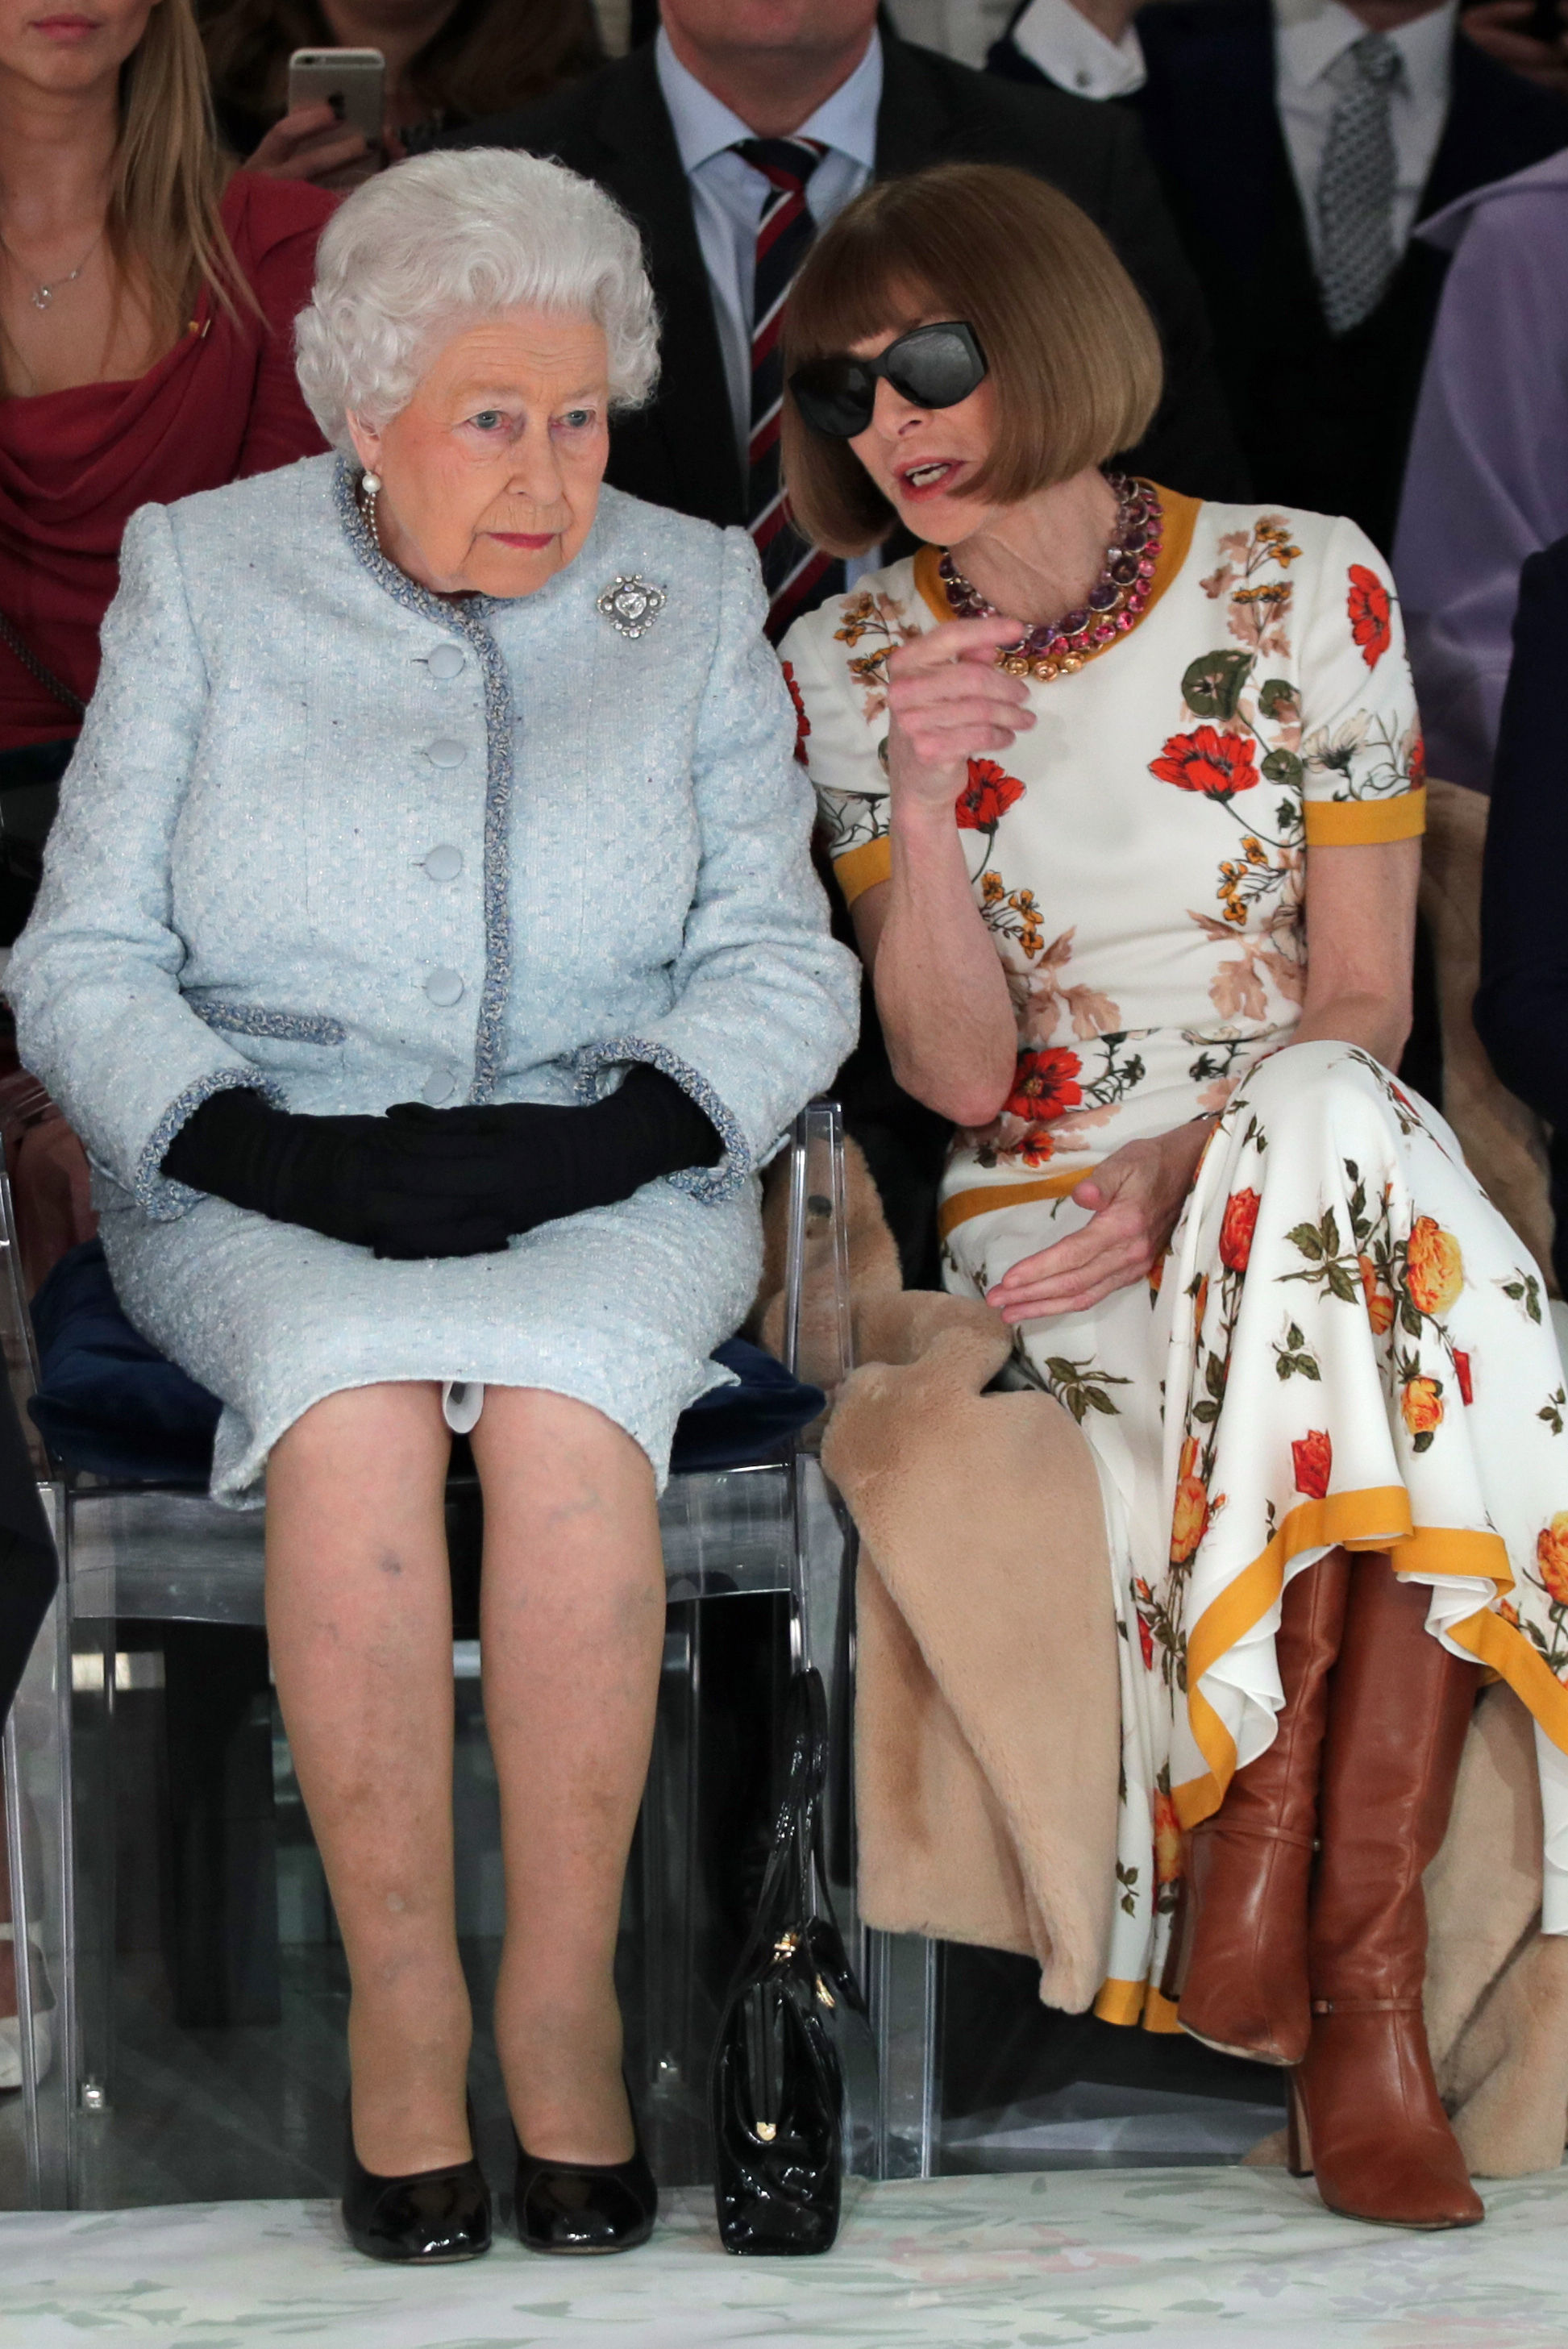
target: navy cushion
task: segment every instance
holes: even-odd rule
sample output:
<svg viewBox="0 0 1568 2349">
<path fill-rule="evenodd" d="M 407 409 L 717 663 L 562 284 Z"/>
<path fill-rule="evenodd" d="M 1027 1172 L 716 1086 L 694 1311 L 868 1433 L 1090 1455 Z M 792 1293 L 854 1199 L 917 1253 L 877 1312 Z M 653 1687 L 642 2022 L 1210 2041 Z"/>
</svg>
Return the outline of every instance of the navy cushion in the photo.
<svg viewBox="0 0 1568 2349">
<path fill-rule="evenodd" d="M 161 1354 L 130 1324 L 114 1293 L 100 1242 L 94 1240 L 75 1247 L 54 1267 L 31 1304 L 40 1359 L 39 1388 L 28 1406 L 54 1456 L 72 1467 L 125 1482 L 206 1485 L 221 1402 Z M 737 1374 L 740 1383 L 716 1388 L 691 1406 L 678 1422 L 670 1465 L 678 1474 L 742 1465 L 767 1456 L 825 1408 L 822 1391 L 796 1380 L 770 1355 L 739 1338 L 716 1348 L 713 1359 Z"/>
</svg>

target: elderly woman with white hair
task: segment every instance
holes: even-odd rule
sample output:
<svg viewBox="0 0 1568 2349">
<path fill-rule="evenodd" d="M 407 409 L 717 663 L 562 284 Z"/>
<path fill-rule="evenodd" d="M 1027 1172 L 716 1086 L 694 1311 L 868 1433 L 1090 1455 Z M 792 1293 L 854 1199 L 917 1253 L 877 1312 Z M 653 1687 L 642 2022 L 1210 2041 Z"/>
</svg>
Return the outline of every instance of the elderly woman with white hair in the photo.
<svg viewBox="0 0 1568 2349">
<path fill-rule="evenodd" d="M 279 1698 L 349 1960 L 352 2091 L 344 2216 L 358 2248 L 385 2260 L 471 2257 L 491 2238 L 464 2099 L 472 2019 L 453 1928 L 449 1580 L 441 1502 L 452 1427 L 469 1428 L 485 1508 L 482 1633 L 486 1719 L 501 1786 L 507 1921 L 494 2026 L 518 2145 L 518 2230 L 540 2251 L 616 2251 L 647 2237 L 657 2199 L 625 2095 L 612 1963 L 622 1879 L 649 1749 L 665 1611 L 656 1505 L 678 1413 L 724 1375 L 708 1358 L 744 1314 L 760 1267 L 756 1170 L 852 1041 L 856 990 L 809 863 L 809 801 L 751 542 L 601 488 L 610 411 L 645 398 L 656 372 L 655 316 L 635 232 L 607 196 L 558 166 L 509 152 L 427 157 L 357 191 L 327 227 L 297 342 L 306 398 L 339 453 L 135 516 L 104 638 L 103 673 L 65 789 L 37 910 L 10 968 L 24 1055 L 62 1102 L 96 1162 L 105 1251 L 123 1305 L 143 1332 L 223 1399 L 213 1491 L 242 1507 L 267 1495 L 267 1620 Z"/>
</svg>

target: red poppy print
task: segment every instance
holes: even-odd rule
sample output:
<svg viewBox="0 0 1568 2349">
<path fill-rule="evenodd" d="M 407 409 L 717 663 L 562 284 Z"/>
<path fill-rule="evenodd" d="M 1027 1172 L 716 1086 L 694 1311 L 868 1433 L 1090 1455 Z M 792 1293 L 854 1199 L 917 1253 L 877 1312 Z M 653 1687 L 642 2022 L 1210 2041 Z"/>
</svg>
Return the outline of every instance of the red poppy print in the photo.
<svg viewBox="0 0 1568 2349">
<path fill-rule="evenodd" d="M 958 828 L 993 832 L 1003 814 L 1023 796 L 1026 788 L 1023 781 L 1007 774 L 994 761 L 971 758 L 968 762 L 968 777 L 954 803 Z"/>
<path fill-rule="evenodd" d="M 1259 781 L 1253 744 L 1244 737 L 1224 733 L 1205 723 L 1189 734 L 1173 735 L 1166 740 L 1161 756 L 1150 763 L 1150 773 L 1188 792 L 1227 801 L 1238 792 L 1253 788 Z"/>
<path fill-rule="evenodd" d="M 1332 1470 L 1332 1445 L 1330 1434 L 1325 1431 L 1310 1431 L 1304 1437 L 1293 1443 L 1292 1451 L 1295 1488 L 1312 1499 L 1321 1500 L 1327 1495 Z"/>
<path fill-rule="evenodd" d="M 1047 1122 L 1083 1102 L 1083 1091 L 1077 1081 L 1083 1071 L 1080 1057 L 1065 1048 L 1057 1047 L 1023 1052 L 1018 1059 L 1012 1087 L 1004 1104 L 1004 1112 L 1033 1124 Z"/>
<path fill-rule="evenodd" d="M 807 763 L 805 743 L 812 730 L 803 697 L 792 663 L 785 659 L 781 662 L 784 678 L 794 708 L 796 722 L 795 759 L 804 765 Z"/>
<path fill-rule="evenodd" d="M 1249 1188 L 1231 1195 L 1228 1200 L 1221 1224 L 1219 1249 L 1222 1264 L 1230 1270 L 1241 1273 L 1246 1271 L 1261 1204 L 1260 1195 Z"/>
<path fill-rule="evenodd" d="M 1387 589 L 1375 573 L 1362 564 L 1349 565 L 1347 607 L 1353 636 L 1368 668 L 1375 668 L 1391 643 L 1390 600 Z"/>
</svg>

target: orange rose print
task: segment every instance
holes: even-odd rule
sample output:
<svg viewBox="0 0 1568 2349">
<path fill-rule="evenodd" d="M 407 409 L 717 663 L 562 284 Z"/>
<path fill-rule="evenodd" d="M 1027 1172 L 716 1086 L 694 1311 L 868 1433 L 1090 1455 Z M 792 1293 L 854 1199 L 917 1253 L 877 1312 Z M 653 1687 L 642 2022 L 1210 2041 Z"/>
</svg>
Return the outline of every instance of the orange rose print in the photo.
<svg viewBox="0 0 1568 2349">
<path fill-rule="evenodd" d="M 1439 1383 L 1429 1377 L 1418 1376 L 1406 1382 L 1401 1393 L 1401 1413 L 1407 1430 L 1421 1448 L 1426 1448 L 1422 1439 L 1428 1444 L 1445 1416 Z"/>
<path fill-rule="evenodd" d="M 1367 1254 L 1358 1256 L 1358 1267 L 1369 1323 L 1375 1335 L 1386 1334 L 1392 1325 L 1396 1309 L 1396 1300 L 1391 1291 L 1381 1285 L 1374 1260 Z"/>
<path fill-rule="evenodd" d="M 1207 724 L 1199 726 L 1192 733 L 1173 735 L 1164 743 L 1162 755 L 1150 762 L 1150 773 L 1186 791 L 1227 801 L 1238 792 L 1254 787 L 1259 781 L 1253 745 L 1242 736 L 1222 733 Z"/>
<path fill-rule="evenodd" d="M 1182 1843 L 1180 1825 L 1171 1796 L 1161 1789 L 1155 1792 L 1153 1815 L 1155 1865 L 1158 1883 L 1163 1886 L 1176 1880 L 1182 1875 Z"/>
<path fill-rule="evenodd" d="M 1464 1405 L 1469 1406 L 1473 1402 L 1473 1383 L 1470 1359 L 1468 1353 L 1455 1350 L 1453 1359 L 1457 1380 Z"/>
<path fill-rule="evenodd" d="M 1332 1441 L 1327 1431 L 1309 1431 L 1305 1437 L 1292 1443 L 1292 1453 L 1296 1489 L 1309 1497 L 1321 1500 L 1327 1495 L 1332 1469 Z"/>
<path fill-rule="evenodd" d="M 1349 565 L 1347 607 L 1354 640 L 1360 647 L 1367 667 L 1374 669 L 1391 643 L 1390 601 L 1387 590 L 1376 574 L 1362 564 Z"/>
<path fill-rule="evenodd" d="M 1542 1580 L 1553 1602 L 1568 1605 L 1568 1511 L 1557 1513 L 1537 1537 L 1536 1557 Z"/>
<path fill-rule="evenodd" d="M 1173 1565 L 1186 1564 L 1195 1553 L 1206 1530 L 1209 1516 L 1209 1501 L 1206 1487 L 1196 1473 L 1199 1451 L 1198 1439 L 1189 1437 L 1183 1444 L 1174 1507 L 1170 1557 Z"/>
<path fill-rule="evenodd" d="M 984 759 L 969 760 L 967 780 L 954 802 L 958 828 L 993 831 L 1005 812 L 1023 796 L 1026 788 L 1023 781 L 1008 775 L 995 761 Z"/>
<path fill-rule="evenodd" d="M 1438 1316 L 1450 1309 L 1464 1287 L 1463 1261 L 1459 1244 L 1452 1235 L 1442 1230 L 1431 1216 L 1417 1216 L 1409 1234 L 1407 1255 L 1407 1289 L 1412 1302 L 1424 1314 Z"/>
<path fill-rule="evenodd" d="M 1219 1247 L 1221 1261 L 1231 1271 L 1244 1272 L 1247 1268 L 1261 1202 L 1260 1195 L 1249 1188 L 1231 1195 L 1228 1200 L 1222 1221 Z"/>
</svg>

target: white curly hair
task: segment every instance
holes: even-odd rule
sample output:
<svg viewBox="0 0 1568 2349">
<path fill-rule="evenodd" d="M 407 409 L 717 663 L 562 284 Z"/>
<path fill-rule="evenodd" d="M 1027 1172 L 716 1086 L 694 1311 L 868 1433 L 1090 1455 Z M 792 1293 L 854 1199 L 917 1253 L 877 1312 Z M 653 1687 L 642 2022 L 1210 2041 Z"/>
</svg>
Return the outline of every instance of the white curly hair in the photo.
<svg viewBox="0 0 1568 2349">
<path fill-rule="evenodd" d="M 607 336 L 612 407 L 628 409 L 647 400 L 658 374 L 658 319 L 639 233 L 627 214 L 602 188 L 556 162 L 507 150 L 476 149 L 415 158 L 364 183 L 346 199 L 321 235 L 311 305 L 296 320 L 297 374 L 306 402 L 331 446 L 349 451 L 348 411 L 379 430 L 405 407 L 441 342 L 481 318 L 520 305 L 593 318 Z"/>
</svg>

